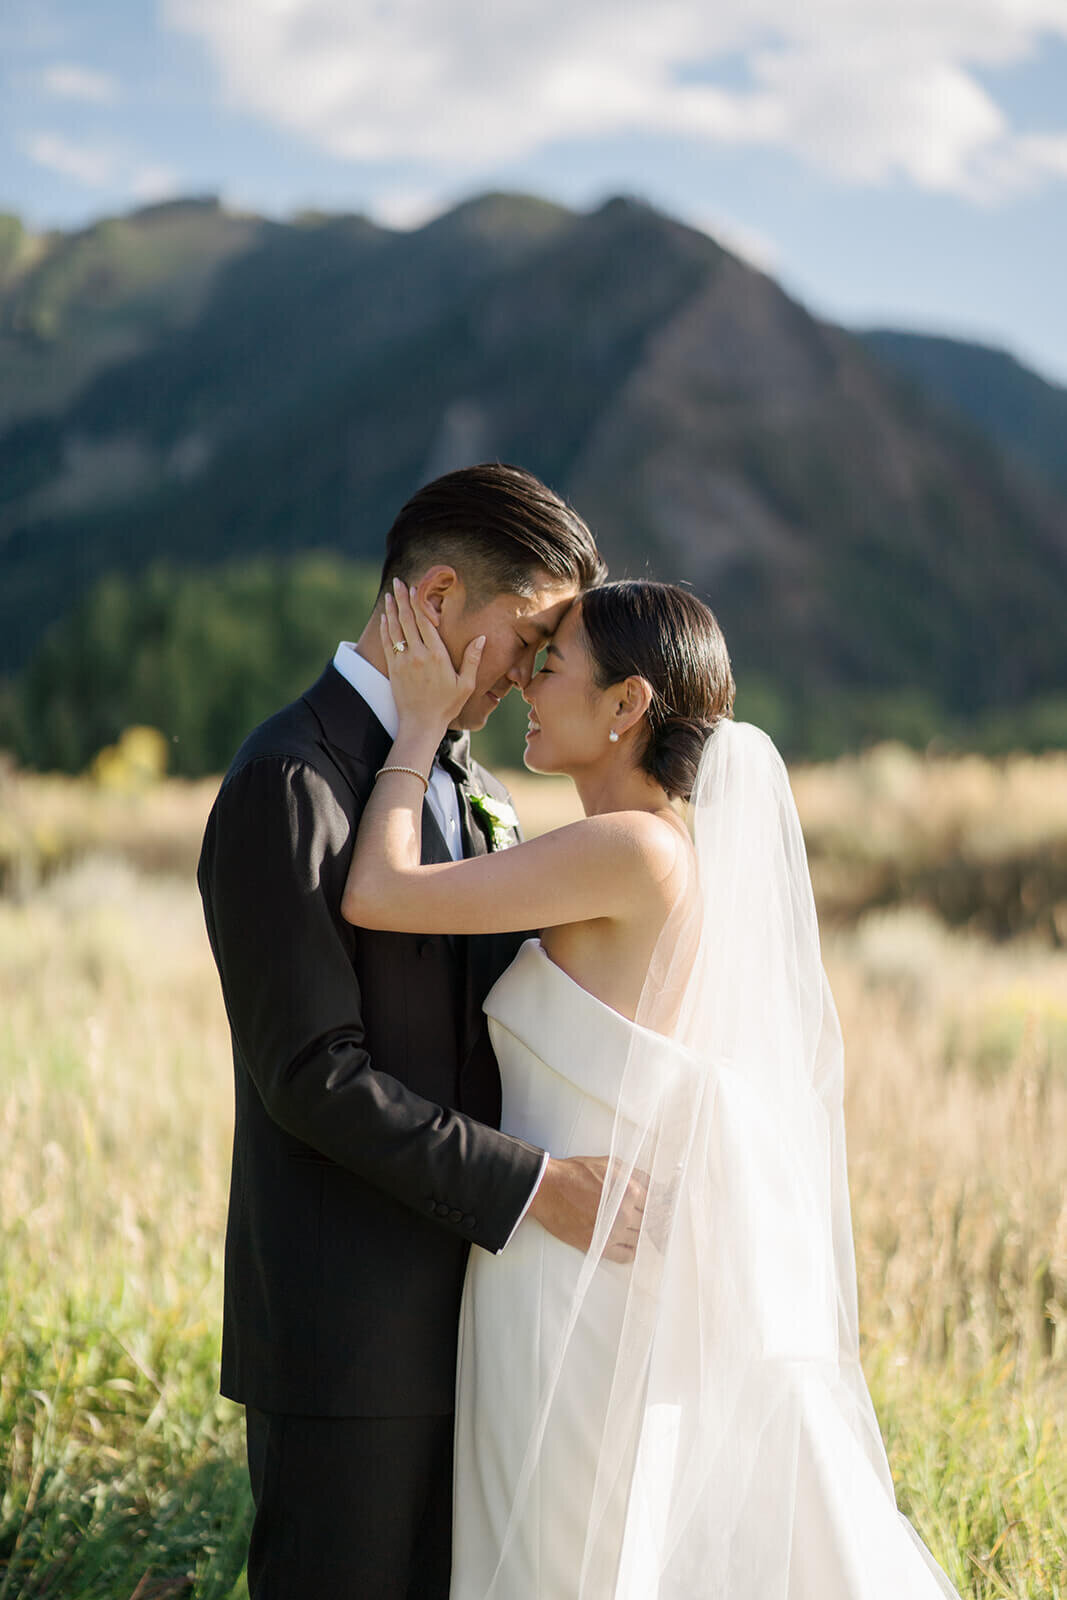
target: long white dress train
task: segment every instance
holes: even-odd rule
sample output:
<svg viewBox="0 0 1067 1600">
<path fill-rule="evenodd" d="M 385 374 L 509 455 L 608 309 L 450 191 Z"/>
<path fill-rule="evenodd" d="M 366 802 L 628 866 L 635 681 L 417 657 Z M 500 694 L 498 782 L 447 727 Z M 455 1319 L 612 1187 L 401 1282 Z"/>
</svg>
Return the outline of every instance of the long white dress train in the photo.
<svg viewBox="0 0 1067 1600">
<path fill-rule="evenodd" d="M 896 1507 L 886 1456 L 859 1364 L 846 1349 L 828 1353 L 806 1333 L 803 1284 L 787 1350 L 762 1347 L 744 1368 L 744 1385 L 726 1398 L 741 1448 L 735 1463 L 705 1465 L 697 1475 L 680 1442 L 691 1422 L 685 1382 L 673 1389 L 671 1373 L 687 1371 L 686 1326 L 657 1329 L 657 1357 L 641 1399 L 640 1447 L 597 1502 L 599 1564 L 589 1568 L 589 1529 L 599 1472 L 603 1484 L 605 1426 L 632 1269 L 601 1261 L 592 1276 L 560 1370 L 554 1366 L 584 1258 L 534 1224 L 524 1224 L 499 1258 L 472 1252 L 461 1317 L 456 1447 L 452 1600 L 574 1600 L 578 1595 L 624 1600 L 931 1600 L 954 1592 Z M 692 1066 L 691 1053 L 600 1003 L 550 960 L 538 940 L 528 940 L 485 1002 L 503 1083 L 503 1127 L 561 1157 L 606 1151 L 632 1085 L 657 1093 Z M 761 1140 L 772 1163 L 776 1149 L 746 1085 L 723 1063 L 716 1069 L 716 1163 L 750 1171 Z M 677 1537 L 673 1552 L 664 1550 L 664 1531 L 685 1500 L 684 1527 L 701 1529 L 698 1540 Z M 720 1292 L 737 1300 L 750 1291 L 734 1277 Z M 788 1234 L 782 1241 L 781 1272 L 790 1272 Z M 718 1549 L 715 1524 L 720 1511 L 727 1525 Z M 547 1385 L 553 1397 L 546 1416 L 538 1412 Z M 740 1218 L 719 1218 L 724 1236 Z M 684 1283 L 671 1303 L 686 1304 Z"/>
</svg>

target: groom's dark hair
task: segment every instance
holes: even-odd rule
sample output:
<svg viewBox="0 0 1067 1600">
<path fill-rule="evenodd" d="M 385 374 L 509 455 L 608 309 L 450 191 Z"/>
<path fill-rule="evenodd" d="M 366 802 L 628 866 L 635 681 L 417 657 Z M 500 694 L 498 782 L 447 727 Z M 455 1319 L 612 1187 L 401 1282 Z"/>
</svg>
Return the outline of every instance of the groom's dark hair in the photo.
<svg viewBox="0 0 1067 1600">
<path fill-rule="evenodd" d="M 485 463 L 451 472 L 421 487 L 400 510 L 387 536 L 380 594 L 395 577 L 411 583 L 431 566 L 442 562 L 456 568 L 464 583 L 469 603 L 479 606 L 499 592 L 530 596 L 547 575 L 584 591 L 603 582 L 607 570 L 585 521 L 559 496 L 525 469 L 501 463 Z"/>
</svg>

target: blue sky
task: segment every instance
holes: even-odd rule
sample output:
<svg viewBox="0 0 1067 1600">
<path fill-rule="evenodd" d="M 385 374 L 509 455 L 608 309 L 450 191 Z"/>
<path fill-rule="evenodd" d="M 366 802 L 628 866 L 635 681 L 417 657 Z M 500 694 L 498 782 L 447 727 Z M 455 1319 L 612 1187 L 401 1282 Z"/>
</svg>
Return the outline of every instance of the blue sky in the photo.
<svg viewBox="0 0 1067 1600">
<path fill-rule="evenodd" d="M 1067 384 L 1067 0 L 806 0 L 575 0 L 174 0 L 9 0 L 0 17 L 0 203 L 35 228 L 73 225 L 172 194 L 216 192 L 233 205 L 281 216 L 306 207 L 365 211 L 394 226 L 413 226 L 455 200 L 488 188 L 517 188 L 585 207 L 615 192 L 637 194 L 714 234 L 768 270 L 815 311 L 848 324 L 880 324 L 956 333 L 1006 347 L 1053 380 Z"/>
</svg>

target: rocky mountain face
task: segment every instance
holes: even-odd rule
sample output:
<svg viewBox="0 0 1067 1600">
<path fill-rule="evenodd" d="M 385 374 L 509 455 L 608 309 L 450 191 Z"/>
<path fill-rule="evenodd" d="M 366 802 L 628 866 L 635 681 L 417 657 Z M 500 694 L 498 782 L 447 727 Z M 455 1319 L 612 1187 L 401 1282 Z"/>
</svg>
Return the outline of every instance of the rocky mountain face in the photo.
<svg viewBox="0 0 1067 1600">
<path fill-rule="evenodd" d="M 229 215 L 211 203 L 178 203 L 40 242 L 0 232 L 0 670 L 17 670 L 45 629 L 97 575 L 157 560 L 203 566 L 257 553 L 329 548 L 375 560 L 394 509 L 425 478 L 479 458 L 524 463 L 570 497 L 592 524 L 615 572 L 685 579 L 713 603 L 739 666 L 797 706 L 846 689 L 921 693 L 953 715 L 1020 704 L 1067 684 L 1067 497 L 1053 475 L 1033 471 L 989 421 L 911 368 L 905 381 L 883 335 L 868 342 L 822 322 L 708 238 L 638 203 L 618 199 L 587 215 L 523 197 L 494 195 L 472 201 L 414 233 L 393 233 L 358 217 L 303 217 L 285 225 Z"/>
</svg>

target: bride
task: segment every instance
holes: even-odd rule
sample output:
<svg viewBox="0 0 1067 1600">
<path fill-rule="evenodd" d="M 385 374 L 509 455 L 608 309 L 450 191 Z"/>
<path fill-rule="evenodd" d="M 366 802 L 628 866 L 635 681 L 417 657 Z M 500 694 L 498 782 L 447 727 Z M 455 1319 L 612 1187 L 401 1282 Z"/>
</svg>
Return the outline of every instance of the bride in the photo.
<svg viewBox="0 0 1067 1600">
<path fill-rule="evenodd" d="M 611 1156 L 596 1227 L 583 1253 L 539 1225 L 539 1198 L 501 1256 L 473 1253 L 462 1306 L 457 1407 L 452 1600 L 930 1600 L 954 1592 L 895 1504 L 888 1464 L 859 1362 L 855 1278 L 845 1170 L 840 1031 L 823 971 L 804 846 L 784 766 L 765 734 L 731 720 L 734 688 L 726 647 L 713 614 L 684 588 L 633 581 L 591 590 L 566 614 L 530 687 L 526 765 L 574 779 L 586 818 L 530 842 L 468 861 L 420 866 L 421 802 L 438 741 L 472 688 L 481 646 L 473 640 L 457 673 L 429 615 L 401 585 L 387 602 L 381 630 L 400 718 L 398 735 L 361 821 L 342 908 L 349 920 L 371 928 L 460 934 L 538 928 L 484 1002 L 503 1078 L 503 1127 L 560 1157 L 600 1152 Z M 630 1228 L 634 1188 L 645 1197 L 638 1228 Z"/>
</svg>

